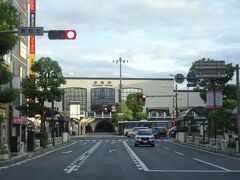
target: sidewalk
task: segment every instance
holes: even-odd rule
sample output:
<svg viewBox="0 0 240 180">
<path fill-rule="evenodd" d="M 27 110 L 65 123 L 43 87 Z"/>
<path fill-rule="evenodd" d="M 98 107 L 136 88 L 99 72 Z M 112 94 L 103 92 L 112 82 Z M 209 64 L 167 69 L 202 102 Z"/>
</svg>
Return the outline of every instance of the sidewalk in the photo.
<svg viewBox="0 0 240 180">
<path fill-rule="evenodd" d="M 36 150 L 35 150 L 31 152 L 25 152 L 22 154 L 15 155 L 11 154 L 10 155 L 9 159 L 7 160 L 0 160 L 0 167 L 7 165 L 12 165 L 10 164 L 16 163 L 25 159 L 31 158 L 35 156 L 40 155 L 47 152 L 63 147 L 64 147 L 71 144 L 72 143 L 76 141 L 73 140 L 71 140 L 65 143 L 53 146 L 48 146 L 50 147 L 43 148 Z"/>
</svg>

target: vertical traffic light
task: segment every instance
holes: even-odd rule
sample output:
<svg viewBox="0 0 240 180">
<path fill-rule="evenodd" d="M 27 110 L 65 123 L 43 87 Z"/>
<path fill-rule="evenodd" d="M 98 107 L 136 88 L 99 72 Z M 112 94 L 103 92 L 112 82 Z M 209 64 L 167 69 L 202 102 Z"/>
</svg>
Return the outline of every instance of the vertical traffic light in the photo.
<svg viewBox="0 0 240 180">
<path fill-rule="evenodd" d="M 50 40 L 72 40 L 76 39 L 77 34 L 75 30 L 51 30 L 48 32 L 48 36 Z"/>
</svg>

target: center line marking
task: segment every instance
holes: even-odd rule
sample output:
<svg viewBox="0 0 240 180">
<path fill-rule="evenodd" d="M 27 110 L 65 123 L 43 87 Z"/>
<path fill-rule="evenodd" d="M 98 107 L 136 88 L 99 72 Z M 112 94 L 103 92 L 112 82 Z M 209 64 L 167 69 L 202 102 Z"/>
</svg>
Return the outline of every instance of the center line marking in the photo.
<svg viewBox="0 0 240 180">
<path fill-rule="evenodd" d="M 169 148 L 165 147 L 163 147 L 164 149 L 169 150 Z"/>
<path fill-rule="evenodd" d="M 124 140 L 123 144 L 130 156 L 130 157 L 134 157 L 138 163 L 144 171 L 149 171 L 148 167 L 144 164 L 141 160 L 133 151 L 127 144 Z"/>
<path fill-rule="evenodd" d="M 226 171 L 232 171 L 226 168 L 224 168 L 220 166 L 207 162 L 196 158 L 192 158 L 195 160 L 209 165 Z"/>
<path fill-rule="evenodd" d="M 176 154 L 184 156 L 183 155 L 185 154 L 175 151 Z"/>
</svg>

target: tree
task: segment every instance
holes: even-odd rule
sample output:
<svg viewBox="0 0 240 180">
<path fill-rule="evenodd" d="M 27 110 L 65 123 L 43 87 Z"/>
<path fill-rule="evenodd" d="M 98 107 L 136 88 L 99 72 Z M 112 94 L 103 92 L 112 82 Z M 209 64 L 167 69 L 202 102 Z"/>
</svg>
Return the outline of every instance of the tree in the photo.
<svg viewBox="0 0 240 180">
<path fill-rule="evenodd" d="M 37 114 L 40 114 L 41 118 L 41 131 L 45 132 L 45 122 L 44 115 L 48 108 L 44 106 L 46 105 L 43 103 L 47 102 L 60 101 L 63 94 L 63 90 L 59 88 L 63 84 L 65 84 L 65 80 L 62 74 L 62 71 L 60 66 L 59 66 L 57 61 L 55 61 L 48 57 L 43 57 L 38 60 L 38 61 L 34 63 L 32 67 L 32 71 L 36 73 L 36 79 L 29 78 L 23 79 L 22 86 L 22 91 L 25 96 L 25 97 L 29 99 L 26 103 L 19 107 L 18 108 L 23 115 L 27 115 L 28 116 L 33 117 Z"/>
<path fill-rule="evenodd" d="M 11 33 L 7 33 L 1 32 L 2 31 L 10 31 L 15 30 L 18 28 L 19 24 L 19 19 L 18 15 L 17 10 L 12 4 L 7 2 L 2 2 L 4 1 L 0 0 L 0 41 L 0 61 L 3 61 L 3 55 L 7 54 L 15 45 L 18 39 L 18 38 L 15 34 Z"/>
<path fill-rule="evenodd" d="M 131 109 L 129 109 L 125 102 L 122 102 L 117 105 L 116 113 L 113 113 L 112 117 L 112 121 L 116 124 L 118 121 L 125 120 L 129 121 L 133 119 L 133 113 Z M 122 113 L 122 115 L 120 114 L 118 113 Z"/>
<path fill-rule="evenodd" d="M 133 114 L 133 118 L 139 120 L 143 119 L 141 118 L 147 119 L 147 115 L 144 113 L 142 113 L 143 109 L 143 107 L 145 104 L 146 103 L 138 100 L 138 96 L 142 94 L 140 93 L 135 93 L 133 94 L 129 94 L 127 97 L 126 104 L 129 108 L 130 109 L 132 110 Z"/>
<path fill-rule="evenodd" d="M 235 108 L 237 104 L 236 97 L 236 86 L 232 84 L 228 84 L 229 81 L 232 80 L 234 73 L 234 69 L 231 63 L 225 65 L 226 67 L 226 77 L 222 78 L 202 79 L 198 79 L 196 83 L 196 88 L 193 90 L 200 92 L 200 96 L 202 100 L 207 101 L 206 97 L 208 89 L 209 90 L 222 90 L 223 92 L 223 108 L 221 109 L 211 111 L 208 115 L 208 119 L 212 121 L 213 122 L 215 135 L 216 135 L 217 128 L 223 130 L 224 128 L 229 129 L 229 128 L 234 129 L 233 125 L 234 126 L 230 119 L 231 113 L 231 111 Z M 194 63 L 190 69 L 190 71 L 194 71 L 195 69 L 195 65 Z M 211 59 L 204 59 L 206 58 L 199 60 L 202 61 L 214 61 Z"/>
<path fill-rule="evenodd" d="M 9 103 L 15 100 L 19 95 L 19 90 L 13 88 L 8 85 L 11 81 L 12 79 L 12 75 L 10 71 L 5 67 L 3 63 L 0 62 L 0 104 L 4 104 Z M 0 147 L 2 147 L 2 128 L 2 121 L 6 119 L 0 114 Z"/>
</svg>

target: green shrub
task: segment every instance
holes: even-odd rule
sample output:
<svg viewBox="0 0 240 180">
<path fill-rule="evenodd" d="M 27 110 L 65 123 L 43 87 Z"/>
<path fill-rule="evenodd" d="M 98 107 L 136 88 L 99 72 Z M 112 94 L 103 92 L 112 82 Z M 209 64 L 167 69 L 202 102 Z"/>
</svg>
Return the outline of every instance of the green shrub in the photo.
<svg viewBox="0 0 240 180">
<path fill-rule="evenodd" d="M 236 142 L 229 142 L 227 146 L 227 147 L 232 148 L 236 148 Z"/>
<path fill-rule="evenodd" d="M 48 134 L 45 132 L 37 132 L 39 133 L 35 133 L 36 137 L 36 139 L 39 139 L 40 141 L 40 146 L 44 147 L 42 148 L 46 148 L 46 147 L 48 144 Z"/>
<path fill-rule="evenodd" d="M 0 147 L 0 154 L 3 154 L 1 155 L 5 154 L 9 154 L 9 151 L 7 149 L 3 148 Z"/>
</svg>

